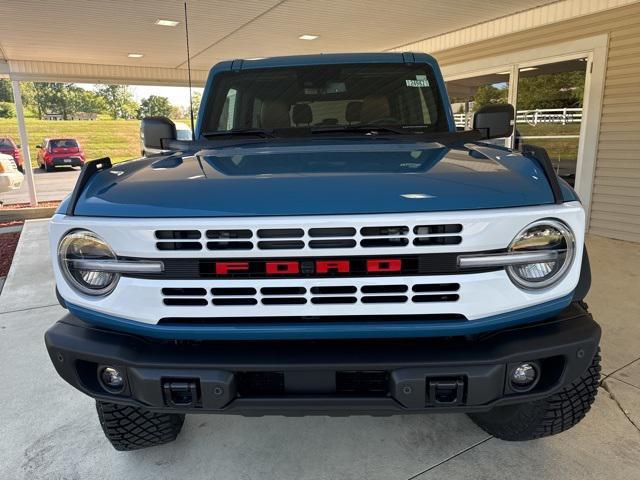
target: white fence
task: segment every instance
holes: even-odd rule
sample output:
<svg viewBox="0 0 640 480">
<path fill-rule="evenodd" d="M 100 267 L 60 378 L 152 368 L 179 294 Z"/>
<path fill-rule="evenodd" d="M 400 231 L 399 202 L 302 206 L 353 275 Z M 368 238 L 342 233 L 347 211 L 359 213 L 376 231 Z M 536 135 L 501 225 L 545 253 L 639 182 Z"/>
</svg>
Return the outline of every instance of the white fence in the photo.
<svg viewBox="0 0 640 480">
<path fill-rule="evenodd" d="M 549 124 L 560 124 L 564 125 L 570 123 L 580 123 L 582 120 L 582 108 L 561 108 L 558 109 L 518 110 L 516 114 L 516 123 L 525 124 L 525 123 L 533 126 L 544 123 Z M 471 112 L 465 120 L 465 113 L 458 113 L 453 115 L 457 127 L 471 126 L 472 113 Z"/>
</svg>

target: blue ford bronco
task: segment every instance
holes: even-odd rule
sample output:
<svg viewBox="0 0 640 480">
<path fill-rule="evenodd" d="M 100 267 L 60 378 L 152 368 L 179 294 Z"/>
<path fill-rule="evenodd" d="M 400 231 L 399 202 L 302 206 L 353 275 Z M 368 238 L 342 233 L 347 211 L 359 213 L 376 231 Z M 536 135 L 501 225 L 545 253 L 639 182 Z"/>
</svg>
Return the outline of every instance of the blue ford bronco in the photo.
<svg viewBox="0 0 640 480">
<path fill-rule="evenodd" d="M 526 440 L 559 433 L 578 423 L 590 408 L 598 389 L 600 331 L 583 300 L 590 286 L 589 261 L 584 247 L 585 213 L 573 189 L 555 174 L 544 149 L 522 144 L 517 152 L 490 142 L 513 134 L 514 112 L 510 105 L 486 105 L 475 112 L 472 130 L 456 131 L 442 75 L 435 60 L 424 53 L 380 53 L 299 56 L 221 62 L 211 69 L 192 141 L 177 140 L 175 125 L 165 117 L 144 119 L 140 130 L 144 146 L 158 154 L 114 165 L 106 157 L 86 164 L 72 193 L 60 206 L 49 226 L 59 301 L 68 311 L 44 336 L 50 357 L 62 379 L 96 400 L 98 416 L 105 435 L 117 450 L 133 450 L 175 440 L 188 413 L 260 415 L 324 415 L 465 412 L 483 429 L 502 440 Z"/>
</svg>

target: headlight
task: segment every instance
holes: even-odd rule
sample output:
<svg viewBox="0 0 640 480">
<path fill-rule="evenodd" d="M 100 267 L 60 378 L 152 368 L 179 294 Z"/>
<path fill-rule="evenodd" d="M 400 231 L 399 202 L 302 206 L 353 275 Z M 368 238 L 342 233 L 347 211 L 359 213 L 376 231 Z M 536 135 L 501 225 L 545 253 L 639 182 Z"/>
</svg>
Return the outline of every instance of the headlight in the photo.
<svg viewBox="0 0 640 480">
<path fill-rule="evenodd" d="M 568 270 L 575 256 L 575 238 L 569 227 L 560 221 L 549 219 L 545 219 L 530 224 L 517 235 L 509 246 L 509 252 L 526 252 L 557 251 L 557 257 L 552 261 L 511 265 L 507 267 L 507 272 L 513 282 L 522 288 L 531 289 L 545 288 L 561 280 Z"/>
<path fill-rule="evenodd" d="M 107 295 L 114 289 L 120 276 L 118 273 L 95 270 L 79 269 L 77 263 L 86 260 L 104 260 L 111 261 L 116 260 L 116 256 L 107 243 L 94 233 L 86 230 L 76 230 L 67 234 L 61 241 L 58 248 L 58 259 L 61 270 L 67 281 L 75 288 L 82 293 L 94 296 Z"/>
</svg>

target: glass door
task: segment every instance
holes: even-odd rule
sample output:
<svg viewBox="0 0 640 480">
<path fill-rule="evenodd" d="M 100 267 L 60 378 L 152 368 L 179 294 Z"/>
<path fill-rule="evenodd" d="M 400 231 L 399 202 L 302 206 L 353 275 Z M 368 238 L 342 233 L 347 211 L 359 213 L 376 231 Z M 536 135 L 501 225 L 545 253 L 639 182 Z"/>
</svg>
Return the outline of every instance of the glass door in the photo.
<svg viewBox="0 0 640 480">
<path fill-rule="evenodd" d="M 545 148 L 558 175 L 573 186 L 575 182 L 581 131 L 588 59 L 584 57 L 566 61 L 524 66 L 518 69 L 518 76 L 516 100 L 516 121 L 515 148 L 521 143 L 531 144 Z"/>
</svg>

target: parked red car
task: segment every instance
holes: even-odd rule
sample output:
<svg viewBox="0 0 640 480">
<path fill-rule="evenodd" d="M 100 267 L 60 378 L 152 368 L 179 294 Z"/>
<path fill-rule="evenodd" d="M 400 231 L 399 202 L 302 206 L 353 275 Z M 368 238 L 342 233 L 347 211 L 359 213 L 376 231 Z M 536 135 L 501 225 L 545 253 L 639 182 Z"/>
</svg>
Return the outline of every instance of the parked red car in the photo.
<svg viewBox="0 0 640 480">
<path fill-rule="evenodd" d="M 12 156 L 16 165 L 18 169 L 22 172 L 24 171 L 23 164 L 23 160 L 20 148 L 10 137 L 0 137 L 0 154 L 6 154 Z"/>
<path fill-rule="evenodd" d="M 43 169 L 49 172 L 54 170 L 56 166 L 82 166 L 85 162 L 85 155 L 79 143 L 74 138 L 63 138 L 59 139 L 45 139 L 42 144 L 37 146 L 38 150 L 37 157 L 38 165 Z"/>
</svg>

